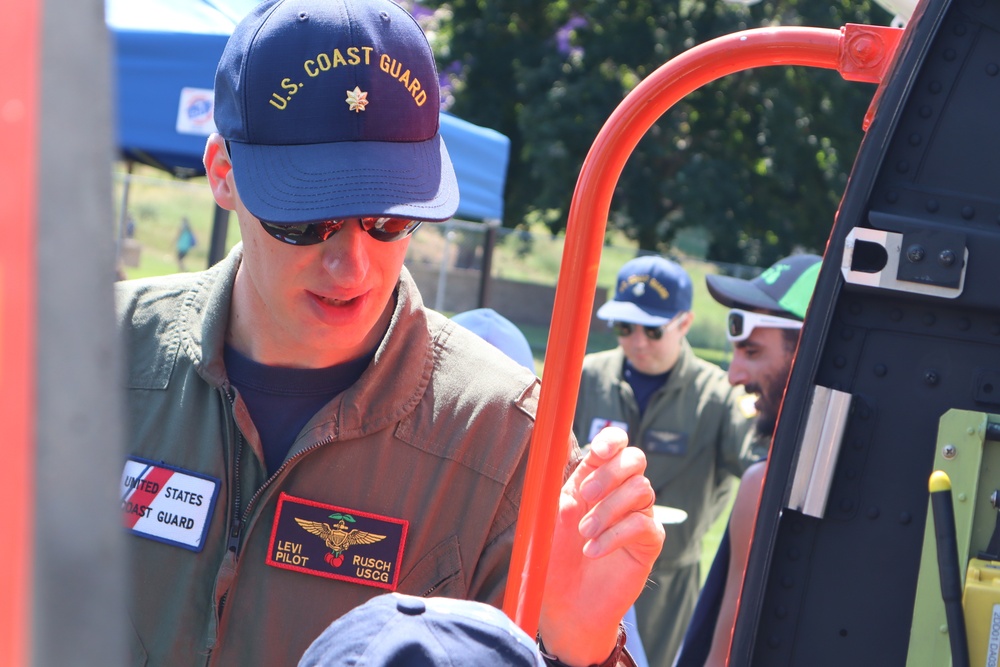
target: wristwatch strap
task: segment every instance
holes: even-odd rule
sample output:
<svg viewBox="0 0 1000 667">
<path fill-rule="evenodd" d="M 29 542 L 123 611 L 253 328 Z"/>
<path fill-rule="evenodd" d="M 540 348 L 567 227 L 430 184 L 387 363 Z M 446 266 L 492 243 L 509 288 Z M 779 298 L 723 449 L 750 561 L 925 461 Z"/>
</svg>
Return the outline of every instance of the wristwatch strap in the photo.
<svg viewBox="0 0 1000 667">
<path fill-rule="evenodd" d="M 634 660 L 628 652 L 625 646 L 627 634 L 623 625 L 619 624 L 618 636 L 615 647 L 607 659 L 603 663 L 592 665 L 589 667 L 636 667 Z M 570 667 L 559 660 L 556 656 L 551 654 L 546 651 L 544 644 L 540 635 L 537 639 L 538 646 L 540 653 L 548 667 Z"/>
</svg>

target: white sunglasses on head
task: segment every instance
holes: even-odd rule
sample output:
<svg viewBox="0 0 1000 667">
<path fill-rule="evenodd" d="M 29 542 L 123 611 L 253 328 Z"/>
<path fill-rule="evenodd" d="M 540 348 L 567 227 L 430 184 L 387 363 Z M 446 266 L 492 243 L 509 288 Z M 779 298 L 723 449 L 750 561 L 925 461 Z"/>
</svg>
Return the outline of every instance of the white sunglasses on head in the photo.
<svg viewBox="0 0 1000 667">
<path fill-rule="evenodd" d="M 747 339 L 755 328 L 801 329 L 803 322 L 798 320 L 738 309 L 731 309 L 728 314 L 727 325 L 727 337 L 730 342 L 739 342 Z"/>
</svg>

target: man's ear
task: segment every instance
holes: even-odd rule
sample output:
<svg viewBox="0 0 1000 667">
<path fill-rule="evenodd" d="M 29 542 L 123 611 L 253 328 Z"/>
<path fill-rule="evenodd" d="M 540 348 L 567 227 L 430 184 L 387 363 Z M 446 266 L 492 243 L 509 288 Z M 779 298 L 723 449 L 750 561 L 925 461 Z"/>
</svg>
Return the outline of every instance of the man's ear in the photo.
<svg viewBox="0 0 1000 667">
<path fill-rule="evenodd" d="M 687 311 L 681 316 L 681 320 L 678 325 L 681 334 L 686 336 L 692 326 L 694 319 L 694 311 Z"/>
<path fill-rule="evenodd" d="M 204 156 L 204 162 L 206 173 L 215 201 L 223 208 L 229 210 L 236 210 L 237 193 L 232 175 L 232 166 L 224 140 L 218 133 L 212 133 L 208 139 Z"/>
</svg>

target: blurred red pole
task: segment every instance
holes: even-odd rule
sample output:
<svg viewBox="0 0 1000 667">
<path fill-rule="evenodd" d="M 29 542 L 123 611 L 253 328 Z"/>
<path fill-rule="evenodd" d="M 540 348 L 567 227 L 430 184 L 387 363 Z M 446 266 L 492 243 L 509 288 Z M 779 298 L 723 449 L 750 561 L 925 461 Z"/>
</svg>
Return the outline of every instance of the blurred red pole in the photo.
<svg viewBox="0 0 1000 667">
<path fill-rule="evenodd" d="M 626 161 L 644 134 L 673 104 L 701 86 L 729 74 L 761 66 L 800 65 L 840 70 L 846 60 L 842 51 L 842 30 L 781 27 L 743 31 L 718 38 L 693 48 L 662 65 L 627 96 L 602 127 L 582 167 L 569 212 L 564 252 L 558 280 L 538 412 L 530 447 L 528 465 L 505 596 L 504 610 L 530 637 L 537 633 L 541 604 L 567 450 L 576 403 L 608 213 L 613 192 Z"/>
<path fill-rule="evenodd" d="M 5 547 L 0 550 L 0 664 L 18 667 L 30 663 L 33 517 L 32 509 L 34 462 L 35 322 L 35 242 L 39 50 L 41 0 L 26 0 L 8 4 L 6 19 L 0 23 L 0 110 L 0 229 L 0 387 L 4 388 L 0 404 L 0 422 L 4 428 L 4 464 L 0 468 L 0 531 Z"/>
</svg>

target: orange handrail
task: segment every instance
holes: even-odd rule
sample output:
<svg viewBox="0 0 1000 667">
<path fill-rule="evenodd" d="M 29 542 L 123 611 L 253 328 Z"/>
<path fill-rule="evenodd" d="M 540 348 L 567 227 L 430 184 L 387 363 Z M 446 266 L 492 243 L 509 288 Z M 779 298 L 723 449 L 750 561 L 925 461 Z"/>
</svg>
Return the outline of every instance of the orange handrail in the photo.
<svg viewBox="0 0 1000 667">
<path fill-rule="evenodd" d="M 748 30 L 724 36 L 695 47 L 662 65 L 626 96 L 599 132 L 582 166 L 569 211 L 565 247 L 558 280 L 537 417 L 530 448 L 525 484 L 505 596 L 504 611 L 530 636 L 536 635 L 561 485 L 568 452 L 560 443 L 568 443 L 574 414 L 601 253 L 612 195 L 625 162 L 648 129 L 675 103 L 694 90 L 725 75 L 761 66 L 800 65 L 837 70 L 848 80 L 880 81 L 890 64 L 902 30 L 867 26 L 848 26 L 840 30 L 796 27 L 782 27 Z"/>
<path fill-rule="evenodd" d="M 40 1 L 31 0 L 10 4 L 6 20 L 0 26 L 0 87 L 0 146 L 4 146 L 0 164 L 0 221 L 3 237 L 0 247 L 0 386 L 4 387 L 0 408 L 0 421 L 4 429 L 4 464 L 0 469 L 0 533 L 6 546 L 0 550 L 0 664 L 16 667 L 29 664 L 32 617 L 31 602 L 33 523 L 35 347 L 35 238 L 39 61 Z"/>
</svg>

